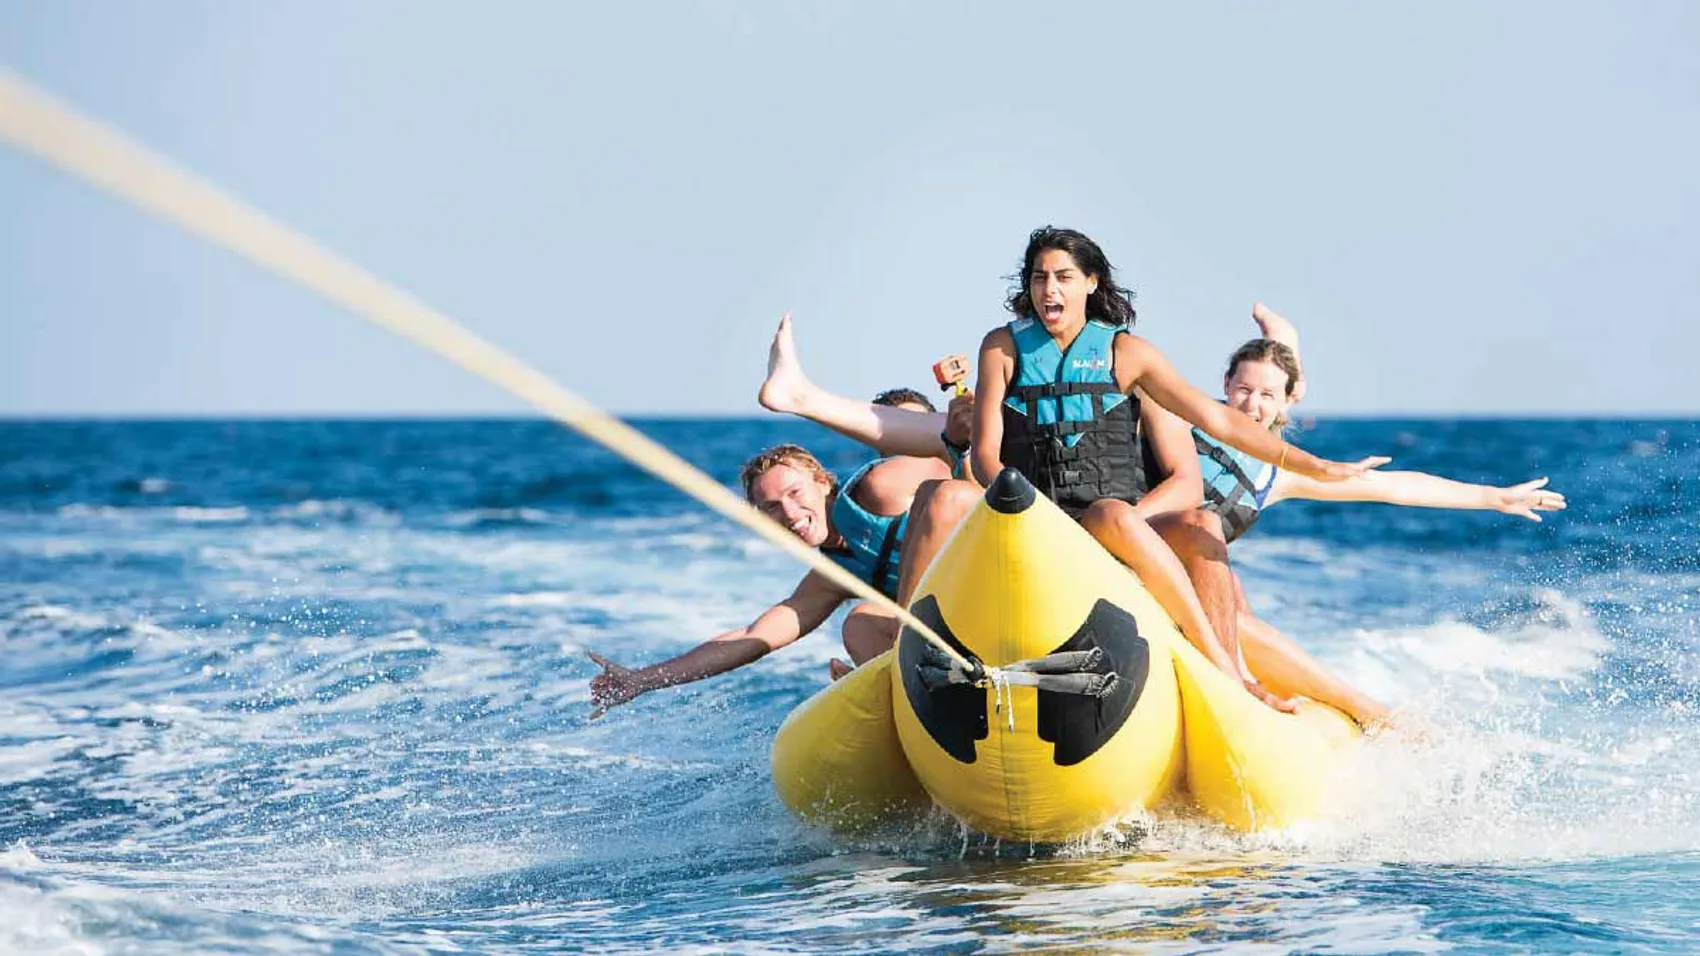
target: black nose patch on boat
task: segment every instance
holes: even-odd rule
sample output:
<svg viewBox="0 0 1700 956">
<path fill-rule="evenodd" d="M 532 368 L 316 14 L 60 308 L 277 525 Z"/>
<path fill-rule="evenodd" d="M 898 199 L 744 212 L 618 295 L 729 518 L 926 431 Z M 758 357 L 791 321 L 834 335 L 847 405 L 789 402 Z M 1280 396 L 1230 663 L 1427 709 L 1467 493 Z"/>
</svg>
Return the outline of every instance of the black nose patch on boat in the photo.
<svg viewBox="0 0 1700 956">
<path fill-rule="evenodd" d="M 1051 678 L 1039 678 L 1037 728 L 1039 738 L 1054 745 L 1053 760 L 1059 766 L 1075 765 L 1095 753 L 1123 726 L 1140 698 L 1149 675 L 1150 647 L 1139 633 L 1136 619 L 1128 611 L 1100 598 L 1081 626 L 1040 660 L 1022 663 Z M 976 762 L 976 742 L 989 736 L 988 689 L 966 682 L 959 672 L 953 675 L 949 659 L 907 626 L 899 636 L 897 661 L 907 698 L 921 724 L 938 746 L 962 764 Z M 916 603 L 910 610 L 964 657 L 973 657 L 951 632 L 931 594 Z M 1043 666 L 1044 659 L 1062 655 L 1081 664 L 1066 672 Z M 1046 689 L 1050 686 L 1091 687 L 1091 691 Z"/>
</svg>

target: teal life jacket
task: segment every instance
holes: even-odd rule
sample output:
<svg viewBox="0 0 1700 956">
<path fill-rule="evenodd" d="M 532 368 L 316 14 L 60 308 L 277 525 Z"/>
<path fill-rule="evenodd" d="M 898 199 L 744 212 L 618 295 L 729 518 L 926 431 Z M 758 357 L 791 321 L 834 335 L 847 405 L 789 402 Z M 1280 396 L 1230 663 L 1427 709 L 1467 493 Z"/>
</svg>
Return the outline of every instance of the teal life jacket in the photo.
<svg viewBox="0 0 1700 956">
<path fill-rule="evenodd" d="M 1039 490 L 1076 518 L 1097 499 L 1112 498 L 1135 502 L 1148 490 L 1145 444 L 1139 437 L 1139 400 L 1122 392 L 1114 373 L 1114 343 L 1126 328 L 1090 319 L 1064 354 L 1042 323 L 1029 316 L 1008 323 L 1018 355 L 1001 411 L 1004 425 L 1000 460 L 1019 471 Z"/>
<path fill-rule="evenodd" d="M 852 493 L 858 482 L 875 466 L 889 460 L 881 458 L 865 463 L 841 483 L 830 512 L 831 525 L 844 540 L 846 549 L 822 552 L 836 563 L 894 600 L 897 594 L 901 545 L 908 518 L 907 510 L 900 516 L 874 515 L 854 500 Z"/>
<path fill-rule="evenodd" d="M 1193 434 L 1198 453 L 1204 492 L 1203 508 L 1218 515 L 1222 522 L 1225 540 L 1231 542 L 1243 535 L 1258 518 L 1274 485 L 1278 470 L 1275 466 L 1221 443 L 1195 427 Z"/>
</svg>

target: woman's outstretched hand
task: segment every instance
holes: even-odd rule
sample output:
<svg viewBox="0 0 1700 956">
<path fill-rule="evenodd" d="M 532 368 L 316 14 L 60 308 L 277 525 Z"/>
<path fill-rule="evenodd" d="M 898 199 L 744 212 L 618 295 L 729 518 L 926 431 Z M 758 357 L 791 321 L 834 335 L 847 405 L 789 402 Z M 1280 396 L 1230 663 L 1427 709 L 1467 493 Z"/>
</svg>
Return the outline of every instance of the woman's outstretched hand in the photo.
<svg viewBox="0 0 1700 956">
<path fill-rule="evenodd" d="M 1503 513 L 1519 516 L 1540 523 L 1543 519 L 1534 512 L 1563 510 L 1568 506 L 1565 497 L 1560 493 L 1544 489 L 1549 479 L 1544 477 L 1516 485 L 1495 489 L 1492 500 L 1494 509 Z"/>
</svg>

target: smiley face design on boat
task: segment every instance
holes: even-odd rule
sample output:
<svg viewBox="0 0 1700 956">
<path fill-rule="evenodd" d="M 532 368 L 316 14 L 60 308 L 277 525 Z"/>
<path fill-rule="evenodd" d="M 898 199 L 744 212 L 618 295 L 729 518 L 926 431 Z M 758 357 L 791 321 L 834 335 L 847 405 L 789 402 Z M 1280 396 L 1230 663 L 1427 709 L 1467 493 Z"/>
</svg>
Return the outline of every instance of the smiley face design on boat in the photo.
<svg viewBox="0 0 1700 956">
<path fill-rule="evenodd" d="M 1004 680 L 1037 689 L 1036 735 L 1054 746 L 1053 763 L 1071 767 L 1092 755 L 1120 730 L 1138 702 L 1150 672 L 1151 645 L 1139 634 L 1138 620 L 1125 609 L 1100 598 L 1077 629 L 1041 657 L 1001 667 Z M 986 688 L 917 634 L 906 627 L 898 643 L 898 663 L 906 697 L 921 725 L 944 752 L 962 763 L 976 762 L 976 742 L 987 738 L 991 719 Z M 931 594 L 915 603 L 911 611 L 964 657 L 972 654 L 954 635 Z"/>
</svg>

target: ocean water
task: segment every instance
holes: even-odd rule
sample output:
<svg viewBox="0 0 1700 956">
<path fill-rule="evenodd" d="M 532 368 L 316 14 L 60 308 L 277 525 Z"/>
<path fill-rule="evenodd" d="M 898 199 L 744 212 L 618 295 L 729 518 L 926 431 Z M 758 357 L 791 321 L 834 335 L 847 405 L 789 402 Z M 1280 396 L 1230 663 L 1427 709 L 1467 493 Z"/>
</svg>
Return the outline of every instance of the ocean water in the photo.
<svg viewBox="0 0 1700 956">
<path fill-rule="evenodd" d="M 837 624 L 755 666 L 588 719 L 589 650 L 633 664 L 658 660 L 748 619 L 789 590 L 799 573 L 784 557 L 550 423 L 527 421 L 0 422 L 0 953 L 1008 952 L 1693 952 L 1700 948 L 1700 552 L 1700 423 L 1681 421 L 1323 421 L 1301 442 L 1335 458 L 1390 452 L 1399 466 L 1500 483 L 1547 474 L 1572 507 L 1540 525 L 1501 515 L 1291 502 L 1277 507 L 1235 551 L 1254 607 L 1355 681 L 1424 719 L 1428 741 L 1379 740 L 1356 757 L 1330 819 L 1299 831 L 1250 839 L 1198 822 L 1147 822 L 1058 849 L 988 844 L 941 820 L 853 844 L 798 825 L 772 795 L 767 744 L 786 712 L 825 684 Z M 640 422 L 648 432 L 728 483 L 748 453 L 777 440 L 804 440 L 842 469 L 864 457 L 853 444 L 789 421 Z"/>
</svg>

